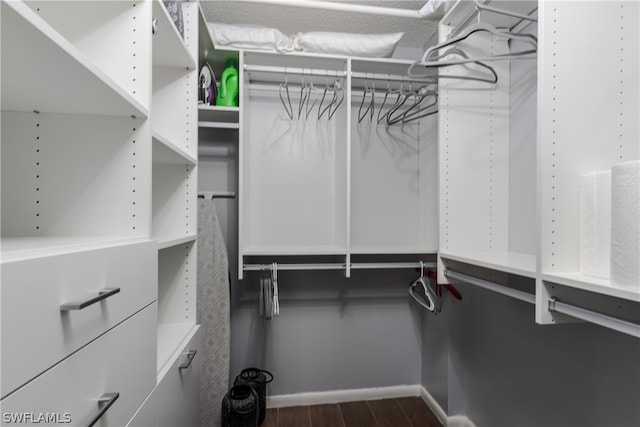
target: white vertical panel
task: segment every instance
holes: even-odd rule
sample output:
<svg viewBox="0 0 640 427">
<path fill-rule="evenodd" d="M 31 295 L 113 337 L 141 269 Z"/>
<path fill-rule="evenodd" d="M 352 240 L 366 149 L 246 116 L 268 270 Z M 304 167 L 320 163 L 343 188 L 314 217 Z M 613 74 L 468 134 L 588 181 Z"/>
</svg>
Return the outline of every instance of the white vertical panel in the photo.
<svg viewBox="0 0 640 427">
<path fill-rule="evenodd" d="M 128 118 L 4 112 L 2 127 L 2 178 L 3 236 L 132 236 L 147 235 L 150 231 L 150 136 L 146 121 Z"/>
<path fill-rule="evenodd" d="M 543 273 L 575 272 L 579 270 L 579 184 L 581 175 L 598 170 L 608 169 L 615 163 L 639 158 L 639 134 L 638 130 L 639 104 L 639 4 L 635 2 L 559 2 L 541 2 L 540 12 L 541 21 L 538 74 L 540 78 L 538 105 L 539 134 L 540 190 L 539 203 L 541 226 L 541 266 Z"/>
<path fill-rule="evenodd" d="M 194 324 L 196 319 L 196 283 L 197 257 L 195 242 L 171 247 L 159 251 L 158 264 L 159 269 L 158 280 L 158 323 L 175 323 Z"/>
<path fill-rule="evenodd" d="M 509 103 L 509 83 L 508 62 L 495 61 L 491 63 L 499 78 L 497 85 L 448 79 L 440 79 L 440 119 L 439 132 L 441 227 L 440 233 L 441 249 L 449 253 L 458 251 L 485 252 L 506 251 L 508 240 Z M 507 52 L 508 48 L 504 40 L 493 39 L 480 32 L 460 45 L 470 56 L 477 55 L 482 56 Z M 441 70 L 441 75 L 460 75 L 468 72 L 462 67 L 449 67 Z"/>
</svg>

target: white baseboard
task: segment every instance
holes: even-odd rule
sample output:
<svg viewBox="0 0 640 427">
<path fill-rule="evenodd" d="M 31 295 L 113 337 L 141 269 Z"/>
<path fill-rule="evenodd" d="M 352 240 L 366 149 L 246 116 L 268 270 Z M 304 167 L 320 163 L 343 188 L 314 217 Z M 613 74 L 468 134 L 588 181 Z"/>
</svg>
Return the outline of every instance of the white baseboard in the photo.
<svg viewBox="0 0 640 427">
<path fill-rule="evenodd" d="M 420 385 L 402 385 L 385 387 L 341 390 L 318 392 L 313 392 L 271 396 L 267 398 L 267 408 L 273 408 L 312 405 L 349 402 L 355 401 L 372 400 L 401 397 L 420 396 Z"/>
<path fill-rule="evenodd" d="M 430 408 L 443 425 L 447 427 L 475 427 L 472 421 L 465 416 L 461 415 L 448 416 L 444 410 L 423 386 L 419 385 L 403 385 L 399 386 L 328 391 L 300 393 L 284 395 L 269 396 L 267 399 L 267 408 L 275 408 L 340 403 L 369 400 L 375 400 L 391 398 L 410 397 L 416 396 L 421 398 Z"/>
</svg>

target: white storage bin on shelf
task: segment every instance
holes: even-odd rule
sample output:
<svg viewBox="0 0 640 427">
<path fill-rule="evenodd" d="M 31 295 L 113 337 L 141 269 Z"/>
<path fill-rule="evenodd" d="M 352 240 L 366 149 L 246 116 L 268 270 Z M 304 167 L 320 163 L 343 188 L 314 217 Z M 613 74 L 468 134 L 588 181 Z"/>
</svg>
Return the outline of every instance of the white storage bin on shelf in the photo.
<svg viewBox="0 0 640 427">
<path fill-rule="evenodd" d="M 536 60 L 530 59 L 486 62 L 495 70 L 498 80 L 495 84 L 455 79 L 448 76 L 477 75 L 479 70 L 473 64 L 441 68 L 440 73 L 439 146 L 440 188 L 440 257 L 532 278 L 536 277 L 536 147 L 535 122 L 536 80 Z M 522 42 L 494 36 L 487 32 L 476 32 L 457 45 L 471 57 L 487 57 L 522 50 L 531 49 L 531 45 L 519 46 Z M 441 22 L 439 38 L 443 41 L 451 36 L 451 32 L 461 27 L 474 12 L 473 2 L 459 2 Z M 518 20 L 504 15 L 482 14 L 482 21 L 509 28 L 517 24 Z M 536 8 L 537 2 L 518 2 L 521 12 L 529 13 Z M 520 31 L 535 34 L 536 26 L 532 24 Z"/>
<path fill-rule="evenodd" d="M 244 68 L 240 104 L 244 114 L 240 153 L 240 262 L 245 255 L 344 255 L 347 251 L 347 166 L 348 160 L 347 127 L 347 111 L 349 88 L 346 81 L 347 59 L 319 56 L 278 55 L 246 52 L 242 57 Z M 327 83 L 332 86 L 337 79 L 340 88 L 337 97 L 345 99 L 330 118 L 327 112 L 319 119 L 317 108 L 307 116 L 299 107 L 301 81 L 310 82 L 312 69 L 314 74 L 313 81 L 321 97 Z M 279 87 L 286 82 L 288 86 L 293 118 L 286 112 L 280 99 L 280 89 L 286 100 L 286 90 Z M 328 92 L 324 105 L 332 95 Z"/>
<path fill-rule="evenodd" d="M 398 97 L 391 91 L 417 89 L 424 85 L 427 80 L 410 81 L 405 75 L 410 62 L 398 60 L 374 60 L 353 58 L 351 62 L 351 136 L 350 243 L 350 253 L 355 254 L 400 254 L 435 253 L 437 249 L 438 182 L 437 177 L 437 113 L 411 122 L 388 126 L 384 118 L 379 124 L 378 117 L 383 118 Z M 367 113 L 367 104 L 371 99 L 371 90 L 365 95 L 365 88 L 373 88 L 375 95 L 373 114 Z"/>
<path fill-rule="evenodd" d="M 639 55 L 637 45 L 639 38 L 639 6 L 637 2 L 584 2 L 578 7 L 572 2 L 540 2 L 541 26 L 539 64 L 538 132 L 540 189 L 538 202 L 540 211 L 540 258 L 541 278 L 538 291 L 540 300 L 536 320 L 544 324 L 563 320 L 547 310 L 547 301 L 556 291 L 551 288 L 557 285 L 597 293 L 603 300 L 608 297 L 640 302 L 640 278 L 636 278 L 638 286 L 624 287 L 615 286 L 610 279 L 587 276 L 580 273 L 580 178 L 594 171 L 608 171 L 616 164 L 640 159 L 638 119 L 640 114 Z M 593 25 L 598 25 L 601 30 L 594 33 Z M 602 53 L 595 56 L 590 53 L 596 50 Z"/>
</svg>

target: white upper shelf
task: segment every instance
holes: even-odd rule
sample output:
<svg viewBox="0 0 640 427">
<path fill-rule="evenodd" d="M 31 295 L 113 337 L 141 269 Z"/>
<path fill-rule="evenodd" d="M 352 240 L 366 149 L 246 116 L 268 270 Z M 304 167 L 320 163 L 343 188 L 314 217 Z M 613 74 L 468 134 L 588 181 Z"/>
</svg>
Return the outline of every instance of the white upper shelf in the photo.
<svg viewBox="0 0 640 427">
<path fill-rule="evenodd" d="M 100 69 L 93 64 L 87 57 L 23 2 L 2 2 L 2 37 L 2 62 L 1 66 L 2 86 L 2 109 L 16 111 L 34 111 L 58 113 L 148 117 L 148 109 L 129 94 Z"/>
<path fill-rule="evenodd" d="M 153 1 L 153 16 L 157 21 L 157 26 L 153 38 L 153 66 L 184 68 L 187 69 L 196 69 L 196 64 L 195 59 L 189 51 L 166 9 L 160 0 Z"/>
</svg>

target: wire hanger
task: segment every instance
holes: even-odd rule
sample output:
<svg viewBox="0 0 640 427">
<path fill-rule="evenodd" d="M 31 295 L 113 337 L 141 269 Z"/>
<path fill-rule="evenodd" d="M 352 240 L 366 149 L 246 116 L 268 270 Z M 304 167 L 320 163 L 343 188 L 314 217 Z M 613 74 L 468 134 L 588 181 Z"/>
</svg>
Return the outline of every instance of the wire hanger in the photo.
<svg viewBox="0 0 640 427">
<path fill-rule="evenodd" d="M 285 68 L 285 82 L 280 84 L 279 92 L 279 96 L 282 104 L 285 110 L 290 119 L 293 120 L 293 112 L 288 85 L 288 77 L 286 67 Z M 286 92 L 286 102 L 285 100 L 283 90 Z"/>
<path fill-rule="evenodd" d="M 277 279 L 277 264 L 275 261 L 272 265 L 272 300 L 273 304 L 272 305 L 273 309 L 272 314 L 275 316 L 279 316 L 280 311 L 279 302 L 278 280 Z"/>
<path fill-rule="evenodd" d="M 305 118 L 308 119 L 310 114 L 313 110 L 319 99 L 320 96 L 319 92 L 321 91 L 313 84 L 313 78 L 311 75 L 310 80 L 308 92 L 309 93 L 307 101 L 307 104 L 305 112 Z M 313 96 L 313 102 L 310 101 Z"/>
<path fill-rule="evenodd" d="M 377 123 L 381 123 L 382 121 L 386 121 L 389 112 L 399 101 L 402 95 L 400 89 L 390 89 L 390 82 L 388 79 L 387 84 L 387 90 L 383 99 L 382 105 L 380 106 L 379 111 L 377 117 Z M 383 113 L 385 104 L 389 95 L 397 95 L 395 100 L 390 109 Z"/>
<path fill-rule="evenodd" d="M 537 38 L 531 34 L 524 34 L 505 31 L 501 31 L 492 25 L 481 21 L 472 24 L 467 27 L 457 35 L 443 42 L 428 48 L 423 55 L 422 59 L 419 61 L 420 65 L 426 66 L 433 65 L 433 61 L 438 58 L 432 58 L 433 54 L 446 47 L 454 45 L 465 40 L 472 35 L 479 32 L 487 32 L 493 35 L 509 39 L 517 39 L 532 45 L 533 49 L 526 50 L 522 51 L 510 52 L 506 54 L 493 55 L 479 58 L 468 58 L 464 60 L 459 60 L 455 62 L 445 62 L 440 64 L 454 65 L 468 62 L 485 61 L 512 59 L 521 59 L 537 52 Z"/>
<path fill-rule="evenodd" d="M 368 113 L 372 122 L 373 119 L 374 111 L 375 89 L 374 83 L 372 81 L 372 87 L 367 88 L 367 83 L 365 78 L 365 84 L 361 102 L 358 113 L 358 123 L 361 123 Z M 368 94 L 371 99 L 365 103 Z M 363 107 L 366 105 L 366 107 L 363 112 Z"/>
<path fill-rule="evenodd" d="M 434 301 L 435 291 L 432 295 L 424 279 L 424 263 L 420 260 L 420 277 L 413 282 L 409 287 L 409 292 L 412 298 L 421 306 L 427 310 L 436 314 L 436 304 Z M 421 287 L 422 293 L 418 295 L 416 289 L 419 285 Z"/>
<path fill-rule="evenodd" d="M 418 92 L 421 97 L 415 104 L 405 111 L 401 118 L 402 123 L 406 123 L 423 118 L 438 112 L 437 108 L 434 111 L 433 107 L 437 107 L 438 104 L 438 94 L 437 90 L 430 90 L 427 86 L 423 86 Z M 432 102 L 423 105 L 423 101 L 432 97 Z"/>
<path fill-rule="evenodd" d="M 336 78 L 334 82 L 333 88 L 336 102 L 333 103 L 333 107 L 329 109 L 329 114 L 328 118 L 331 119 L 338 109 L 344 100 L 344 93 L 341 82 L 340 82 L 336 70 Z"/>
<path fill-rule="evenodd" d="M 304 83 L 304 68 L 302 71 L 301 79 L 301 83 L 300 96 L 298 108 L 298 114 L 297 118 L 300 119 L 303 110 L 304 110 L 305 106 L 305 102 L 307 102 L 308 101 L 309 93 Z"/>
<path fill-rule="evenodd" d="M 461 57 L 465 60 L 459 63 L 443 62 L 434 61 L 426 65 L 419 61 L 412 63 L 407 70 L 407 75 L 411 77 L 425 77 L 425 74 L 415 73 L 414 68 L 419 65 L 428 68 L 448 67 L 454 65 L 460 65 L 470 63 L 476 64 L 479 67 L 489 72 L 484 75 L 480 74 L 476 75 L 457 75 L 441 74 L 437 77 L 440 79 L 448 79 L 461 80 L 476 81 L 493 84 L 498 83 L 498 76 L 494 69 L 489 65 L 472 58 L 469 58 L 465 52 L 457 47 L 452 47 L 434 59 L 440 59 L 452 55 Z"/>
</svg>

